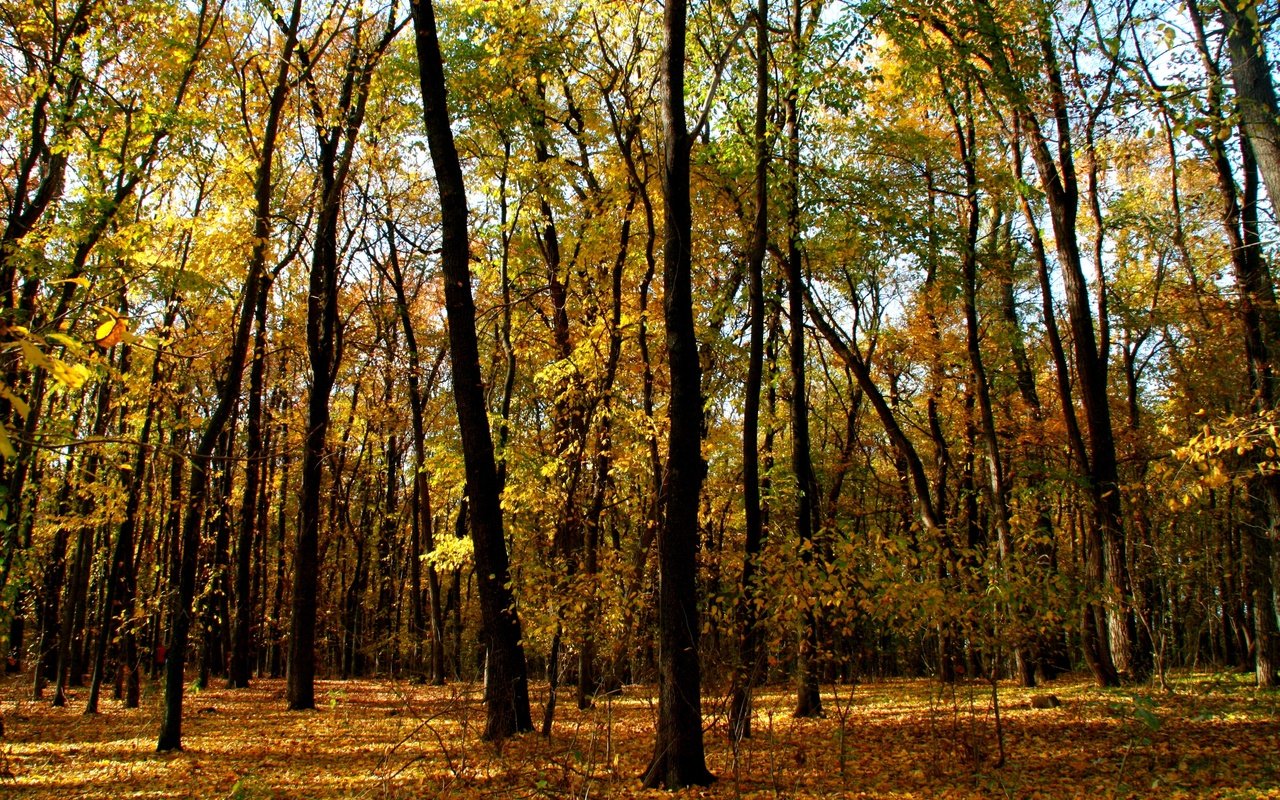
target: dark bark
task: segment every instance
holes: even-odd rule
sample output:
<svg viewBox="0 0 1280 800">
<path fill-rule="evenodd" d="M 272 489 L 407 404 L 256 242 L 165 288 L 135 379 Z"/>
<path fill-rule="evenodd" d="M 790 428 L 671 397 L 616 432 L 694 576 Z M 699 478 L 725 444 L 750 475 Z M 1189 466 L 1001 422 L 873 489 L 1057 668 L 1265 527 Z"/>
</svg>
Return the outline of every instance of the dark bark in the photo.
<svg viewBox="0 0 1280 800">
<path fill-rule="evenodd" d="M 263 397 L 265 387 L 267 331 L 267 301 L 270 293 L 268 283 L 259 293 L 255 309 L 255 332 L 250 368 L 249 394 L 246 418 L 246 443 L 244 487 L 237 525 L 234 622 L 227 683 L 229 688 L 248 688 L 250 680 L 253 660 L 251 636 L 254 610 L 251 571 L 254 545 L 262 536 L 259 500 L 263 482 L 263 466 L 267 455 L 263 431 L 264 420 Z"/>
<path fill-rule="evenodd" d="M 757 590 L 755 573 L 763 546 L 764 532 L 761 510 L 759 425 L 764 355 L 765 315 L 763 268 L 768 242 L 768 174 L 769 154 L 767 136 L 768 92 L 768 0 L 758 0 L 755 12 L 756 91 L 753 130 L 755 165 L 755 208 L 747 268 L 749 331 L 748 367 L 743 406 L 743 479 L 745 536 L 740 600 L 737 606 L 738 659 L 729 711 L 731 736 L 738 740 L 751 737 L 753 688 L 763 679 L 765 666 L 756 602 Z"/>
<path fill-rule="evenodd" d="M 311 378 L 301 472 L 300 517 L 294 556 L 294 569 L 287 674 L 287 703 L 291 710 L 314 709 L 315 647 L 319 561 L 319 536 L 324 465 L 330 417 L 330 395 L 336 374 L 338 307 L 337 287 L 338 258 L 337 225 L 342 190 L 337 182 L 338 136 L 322 135 L 319 149 L 322 198 L 310 275 L 307 322 L 308 354 Z"/>
<path fill-rule="evenodd" d="M 1111 631 L 1110 652 L 1118 670 L 1134 669 L 1137 660 L 1133 649 L 1135 634 L 1122 525 L 1117 458 L 1107 391 L 1107 366 L 1096 335 L 1088 287 L 1082 270 L 1077 227 L 1079 192 L 1072 152 L 1069 119 L 1051 35 L 1044 20 L 1041 33 L 1041 45 L 1050 81 L 1058 142 L 1056 163 L 1037 121 L 1024 111 L 1026 127 L 1033 137 L 1032 153 L 1046 194 L 1067 301 L 1066 306 L 1089 448 L 1089 490 L 1094 507 L 1089 534 L 1102 549 L 1102 588 L 1108 595 L 1107 605 L 1120 629 Z"/>
<path fill-rule="evenodd" d="M 225 677 L 226 653 L 229 648 L 228 614 L 229 610 L 230 516 L 230 498 L 233 485 L 235 463 L 232 457 L 236 445 L 239 404 L 238 402 L 224 431 L 216 452 L 213 470 L 214 484 L 209 502 L 210 510 L 205 521 L 204 541 L 213 540 L 208 569 L 204 577 L 199 611 L 201 636 L 198 649 L 197 674 L 194 688 L 201 691 L 207 687 L 211 676 L 217 675 Z"/>
<path fill-rule="evenodd" d="M 564 571 L 559 597 L 566 598 L 572 596 L 583 540 L 583 525 L 576 497 L 585 459 L 568 457 L 571 452 L 582 453 L 586 432 L 585 415 L 582 407 L 583 391 L 576 374 L 571 372 L 552 391 L 555 398 L 553 420 L 553 458 L 561 463 L 566 474 L 558 480 L 562 487 L 561 508 L 557 515 L 552 544 Z M 548 198 L 553 187 L 539 186 L 538 201 L 541 225 L 534 234 L 546 268 L 548 292 L 551 300 L 551 316 L 555 359 L 567 363 L 573 355 L 568 308 L 567 274 L 563 279 L 564 264 L 555 217 Z M 561 602 L 556 606 L 557 632 L 553 638 L 553 657 L 549 664 L 549 695 L 543 719 L 542 734 L 549 737 L 559 686 L 559 653 L 561 649 L 561 634 L 567 603 Z M 545 87 L 539 83 L 537 99 L 545 105 L 534 114 L 533 137 L 535 163 L 543 168 L 551 159 L 545 104 Z M 503 394 L 504 423 L 509 416 L 510 398 Z M 581 690 L 583 676 L 579 675 L 578 685 Z"/>
<path fill-rule="evenodd" d="M 683 0 L 668 0 L 664 8 L 664 48 L 662 58 L 662 98 L 665 162 L 663 175 L 664 205 L 664 236 L 663 259 L 664 313 L 670 380 L 668 455 L 663 485 L 663 516 L 658 535 L 659 591 L 659 705 L 654 754 L 642 778 L 646 787 L 675 789 L 711 783 L 714 779 L 706 767 L 702 728 L 697 571 L 698 513 L 706 466 L 701 453 L 702 404 L 701 373 L 692 306 L 692 280 L 690 176 L 690 145 L 685 116 L 684 81 L 687 3 Z"/>
<path fill-rule="evenodd" d="M 74 559 L 63 596 L 62 617 L 58 643 L 57 668 L 53 706 L 65 706 L 67 685 L 80 686 L 82 682 L 82 668 L 84 663 L 76 639 L 83 630 L 87 611 L 93 543 L 93 532 L 89 522 L 100 489 L 97 485 L 103 461 L 102 452 L 95 450 L 84 459 L 82 470 L 82 482 L 79 487 L 82 498 L 77 511 L 81 520 Z M 94 438 L 101 439 L 105 436 L 112 411 L 112 382 L 104 378 L 98 386 L 95 415 L 92 431 Z"/>
<path fill-rule="evenodd" d="M 405 339 L 408 362 L 408 382 L 413 438 L 414 470 L 413 492 L 411 500 L 411 535 L 410 586 L 415 598 L 414 616 L 415 626 L 421 623 L 420 615 L 429 620 L 429 665 L 431 681 L 435 684 L 443 684 L 445 677 L 444 636 L 439 574 L 433 564 L 427 564 L 427 606 L 424 614 L 420 611 L 422 586 L 420 553 L 435 549 L 430 496 L 430 477 L 425 468 L 425 426 L 424 411 L 425 399 L 431 392 L 446 352 L 441 350 L 424 381 L 421 354 L 413 321 L 393 225 L 388 221 L 387 230 L 389 244 L 388 263 L 393 291 L 396 295 L 398 316 Z"/>
<path fill-rule="evenodd" d="M 68 684 L 79 685 L 81 676 L 74 674 L 78 662 L 75 652 L 76 619 L 86 601 L 87 588 L 91 558 L 92 530 L 83 522 L 77 536 L 76 546 L 60 608 L 60 621 L 58 639 L 53 707 L 66 706 Z"/>
<path fill-rule="evenodd" d="M 805 323 L 803 257 L 801 252 L 799 167 L 801 129 L 798 87 L 793 79 L 784 101 L 787 172 L 786 191 L 787 227 L 787 245 L 784 262 L 787 289 L 789 330 L 788 353 L 791 384 L 790 410 L 792 434 L 791 466 L 796 484 L 795 528 L 801 563 L 809 567 L 815 560 L 814 536 L 819 523 L 818 492 L 812 465 L 805 357 Z M 796 679 L 795 717 L 820 717 L 823 713 L 819 684 L 819 637 L 815 603 L 801 609 Z M 798 76 L 803 40 L 801 0 L 792 0 L 790 12 L 790 37 L 795 61 L 793 74 Z"/>
<path fill-rule="evenodd" d="M 155 388 L 161 380 L 163 346 L 157 348 L 152 361 L 147 404 L 134 457 L 128 469 L 122 469 L 122 481 L 126 496 L 125 512 L 112 551 L 99 626 L 89 696 L 84 713 L 96 713 L 98 696 L 104 675 L 109 644 L 116 627 L 123 623 L 120 668 L 129 687 L 125 707 L 137 708 L 138 667 L 135 629 L 130 619 L 136 593 L 135 534 L 137 527 L 147 466 L 152 450 L 150 439 L 158 404 Z M 171 295 L 161 329 L 167 332 L 173 324 L 178 310 L 178 304 Z M 128 373 L 127 367 L 122 366 L 121 373 Z"/>
<path fill-rule="evenodd" d="M 1238 296 L 1237 313 L 1242 327 L 1252 407 L 1260 414 L 1270 413 L 1280 400 L 1279 378 L 1272 359 L 1280 344 L 1280 314 L 1277 310 L 1273 276 L 1262 253 L 1258 229 L 1258 177 L 1260 172 L 1274 203 L 1280 188 L 1280 128 L 1275 119 L 1276 101 L 1263 46 L 1256 27 L 1256 8 L 1249 6 L 1236 13 L 1223 5 L 1238 105 L 1241 112 L 1240 141 L 1243 192 L 1235 180 L 1232 161 L 1222 140 L 1212 134 L 1201 139 L 1213 166 L 1222 203 L 1222 227 L 1227 240 Z M 1253 648 L 1257 684 L 1261 686 L 1275 685 L 1280 664 L 1280 642 L 1277 638 L 1271 555 L 1276 528 L 1280 528 L 1280 483 L 1275 476 L 1256 474 L 1249 480 L 1245 511 L 1249 518 L 1242 540 L 1242 557 L 1249 582 L 1244 599 L 1254 609 Z M 1229 130 L 1221 95 L 1222 78 L 1212 57 L 1198 6 L 1187 4 L 1202 62 L 1209 77 L 1206 107 L 1223 129 Z"/>
<path fill-rule="evenodd" d="M 922 520 L 931 533 L 940 534 L 945 517 L 937 510 L 931 485 L 918 451 L 899 423 L 892 407 L 873 378 L 869 364 L 863 354 L 855 348 L 855 343 L 846 340 L 816 305 L 812 297 L 807 295 L 806 300 L 810 311 L 809 316 L 819 332 L 853 374 L 859 387 L 877 415 L 901 464 L 904 481 L 916 496 Z"/>
<path fill-rule="evenodd" d="M 306 81 L 317 134 L 317 164 L 320 176 L 320 194 L 309 280 L 307 324 L 307 347 L 312 383 L 308 398 L 308 422 L 303 449 L 299 528 L 296 542 L 286 701 L 291 710 L 314 709 L 315 649 L 319 563 L 320 502 L 330 419 L 330 398 L 341 356 L 338 307 L 340 251 L 338 229 L 346 183 L 359 132 L 363 124 L 373 71 L 398 28 L 390 15 L 383 35 L 366 52 L 363 33 L 371 19 L 363 18 L 355 24 L 336 107 L 327 111 L 311 71 L 314 66 L 309 49 L 299 47 L 299 56 L 308 76 Z"/>
<path fill-rule="evenodd" d="M 432 0 L 421 0 L 412 6 L 425 127 L 439 195 L 442 220 L 441 258 L 453 377 L 454 398 L 462 440 L 475 566 L 488 664 L 485 737 L 494 741 L 532 728 L 528 698 L 527 675 L 519 620 L 510 586 L 510 571 L 504 535 L 499 483 L 482 382 L 469 263 L 468 211 L 463 177 L 446 104 L 446 84 Z"/>
<path fill-rule="evenodd" d="M 1041 311 L 1055 368 L 1055 376 L 1069 445 L 1082 475 L 1092 475 L 1091 459 L 1076 415 L 1066 352 L 1058 330 L 1047 255 L 1037 221 L 1025 195 L 1019 200 L 1031 234 L 1031 242 L 1041 290 Z M 1098 621 L 1104 617 L 1098 601 L 1089 600 L 1083 612 L 1081 627 L 1083 656 L 1099 686 L 1115 686 L 1119 684 L 1119 676 L 1113 661 L 1109 638 L 1098 634 Z M 1106 582 L 1101 555 L 1101 529 L 1091 524 L 1088 533 L 1091 544 L 1085 548 L 1088 553 L 1099 552 L 1099 559 L 1087 559 L 1086 577 L 1091 586 L 1100 587 Z M 1021 176 L 1021 144 L 1014 138 L 1014 161 L 1016 176 Z"/>
<path fill-rule="evenodd" d="M 70 526 L 58 526 L 51 547 L 43 573 L 40 591 L 37 601 L 39 632 L 37 641 L 36 660 L 33 679 L 32 699 L 41 700 L 46 680 L 57 680 L 57 660 L 61 616 L 59 612 L 68 565 L 67 550 L 70 538 Z M 69 508 L 72 486 L 69 475 L 78 460 L 71 457 L 66 464 L 68 478 L 59 491 L 55 508 L 60 512 L 64 512 Z"/>
</svg>

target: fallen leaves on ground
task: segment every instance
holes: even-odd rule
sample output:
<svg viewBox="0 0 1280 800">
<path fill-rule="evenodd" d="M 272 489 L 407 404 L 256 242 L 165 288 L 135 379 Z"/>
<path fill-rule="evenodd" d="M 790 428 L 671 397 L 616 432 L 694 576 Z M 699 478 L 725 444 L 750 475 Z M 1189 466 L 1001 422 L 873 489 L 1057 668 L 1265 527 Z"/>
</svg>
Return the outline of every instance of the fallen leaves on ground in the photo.
<svg viewBox="0 0 1280 800">
<path fill-rule="evenodd" d="M 480 688 L 469 683 L 435 687 L 388 680 L 320 681 L 317 711 L 287 712 L 282 681 L 258 679 L 250 690 L 209 689 L 188 694 L 182 753 L 155 754 L 160 688 L 152 685 L 141 709 L 125 710 L 109 700 L 97 716 L 82 715 L 83 690 L 63 709 L 28 700 L 29 684 L 12 679 L 0 684 L 6 738 L 0 739 L 0 798 L 267 798 L 598 797 L 665 797 L 669 793 L 643 790 L 637 780 L 651 753 L 656 704 L 653 686 L 632 686 L 582 712 L 561 699 L 551 740 L 529 733 L 496 747 L 479 739 L 484 716 Z M 1113 797 L 1280 798 L 1280 694 L 1249 687 L 1249 675 L 1191 673 L 1178 675 L 1169 692 L 1148 688 L 1099 691 L 1077 676 L 1031 691 L 1001 684 L 999 695 L 1006 761 L 1000 767 L 990 686 L 979 681 L 946 688 L 927 680 L 893 680 L 824 688 L 825 719 L 793 720 L 787 687 L 768 687 L 757 695 L 753 737 L 734 747 L 727 737 L 725 692 L 708 691 L 704 700 L 708 765 L 719 780 L 711 787 L 684 790 L 681 797 L 1012 798 Z M 1029 697 L 1050 691 L 1062 701 L 1059 708 L 1032 709 Z M 535 719 L 546 694 L 535 692 Z"/>
</svg>

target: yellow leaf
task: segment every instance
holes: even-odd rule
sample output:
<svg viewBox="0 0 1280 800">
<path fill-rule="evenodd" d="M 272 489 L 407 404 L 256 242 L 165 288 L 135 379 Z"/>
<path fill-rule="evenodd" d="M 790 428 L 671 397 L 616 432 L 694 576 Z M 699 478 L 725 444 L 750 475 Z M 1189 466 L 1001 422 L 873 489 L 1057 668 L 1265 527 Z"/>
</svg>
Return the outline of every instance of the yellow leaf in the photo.
<svg viewBox="0 0 1280 800">
<path fill-rule="evenodd" d="M 109 349 L 117 344 L 122 340 L 127 329 L 125 321 L 119 318 L 112 318 L 98 325 L 94 333 L 95 344 L 102 349 Z"/>
<path fill-rule="evenodd" d="M 6 387 L 0 385 L 0 396 L 9 402 L 15 411 L 24 419 L 29 415 L 29 404 L 23 399 L 12 392 Z"/>
<path fill-rule="evenodd" d="M 16 458 L 17 453 L 10 440 L 6 427 L 0 422 L 0 456 L 11 459 Z"/>
</svg>

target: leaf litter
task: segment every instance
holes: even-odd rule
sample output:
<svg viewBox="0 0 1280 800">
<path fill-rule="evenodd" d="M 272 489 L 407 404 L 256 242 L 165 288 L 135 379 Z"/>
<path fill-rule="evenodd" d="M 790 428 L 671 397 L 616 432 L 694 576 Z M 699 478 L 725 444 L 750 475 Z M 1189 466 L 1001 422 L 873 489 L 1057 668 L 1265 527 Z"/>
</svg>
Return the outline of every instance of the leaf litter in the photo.
<svg viewBox="0 0 1280 800">
<path fill-rule="evenodd" d="M 669 793 L 643 790 L 638 779 L 651 753 L 657 699 L 653 686 L 628 686 L 620 696 L 599 697 L 591 710 L 560 703 L 551 739 L 528 733 L 496 745 L 481 740 L 484 712 L 480 686 L 462 683 L 437 687 L 390 680 L 319 681 L 316 711 L 287 712 L 282 680 L 257 680 L 249 690 L 207 689 L 187 695 L 183 752 L 155 754 L 160 688 L 152 685 L 140 709 L 126 710 L 109 700 L 95 717 L 82 714 L 83 689 L 63 709 L 29 699 L 29 683 L 12 678 L 0 683 L 0 708 L 6 729 L 0 744 L 0 798 L 230 798 L 236 800 L 299 798 L 527 798 L 664 797 Z M 707 761 L 718 781 L 710 787 L 686 789 L 676 796 L 716 798 L 1058 798 L 1091 797 L 1280 798 L 1280 693 L 1250 687 L 1250 676 L 1228 673 L 1180 673 L 1171 682 L 1172 693 L 1150 688 L 1096 690 L 1078 675 L 1033 690 L 1001 685 L 999 695 L 1004 761 L 1001 765 L 989 684 L 977 680 L 946 687 L 929 680 L 888 680 L 823 688 L 826 718 L 793 720 L 787 686 L 768 686 L 758 692 L 752 738 L 735 743 L 728 738 L 726 690 L 704 693 Z M 1032 709 L 1030 697 L 1050 692 L 1061 701 L 1057 708 Z M 545 685 L 534 687 L 535 718 L 545 700 Z"/>
</svg>

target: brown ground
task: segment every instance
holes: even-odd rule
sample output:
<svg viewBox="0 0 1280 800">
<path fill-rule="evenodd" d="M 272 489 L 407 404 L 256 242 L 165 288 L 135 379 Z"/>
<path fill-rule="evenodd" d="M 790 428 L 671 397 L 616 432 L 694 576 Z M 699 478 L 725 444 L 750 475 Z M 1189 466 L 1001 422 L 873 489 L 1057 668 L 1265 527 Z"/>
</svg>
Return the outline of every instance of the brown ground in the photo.
<svg viewBox="0 0 1280 800">
<path fill-rule="evenodd" d="M 248 690 L 210 690 L 187 694 L 184 753 L 156 755 L 159 686 L 152 686 L 140 710 L 126 711 L 107 698 L 98 717 L 83 716 L 84 689 L 63 710 L 30 700 L 27 680 L 0 682 L 5 737 L 0 740 L 0 798 L 252 798 L 613 797 L 645 794 L 637 780 L 652 749 L 653 687 L 628 687 L 623 697 L 599 700 L 594 709 L 579 712 L 569 696 L 561 699 L 552 740 L 529 734 L 508 742 L 500 751 L 478 739 L 484 717 L 476 686 L 430 687 L 390 681 L 322 681 L 317 687 L 319 711 L 284 711 L 282 681 L 259 680 Z M 775 687 L 758 698 L 755 736 L 734 751 L 726 737 L 723 693 L 710 692 L 705 702 L 708 764 L 719 780 L 711 789 L 688 790 L 682 797 L 1161 797 L 1280 798 L 1280 693 L 1253 690 L 1246 675 L 1178 674 L 1171 694 L 1151 689 L 1099 692 L 1077 677 L 1034 691 L 1000 686 L 1006 760 L 1000 768 L 989 685 L 975 683 L 944 690 L 929 681 L 890 681 L 824 689 L 826 719 L 792 720 L 785 687 Z M 1063 701 L 1058 709 L 1032 710 L 1030 696 L 1052 692 Z M 539 719 L 545 687 L 538 687 L 533 714 Z"/>
</svg>

